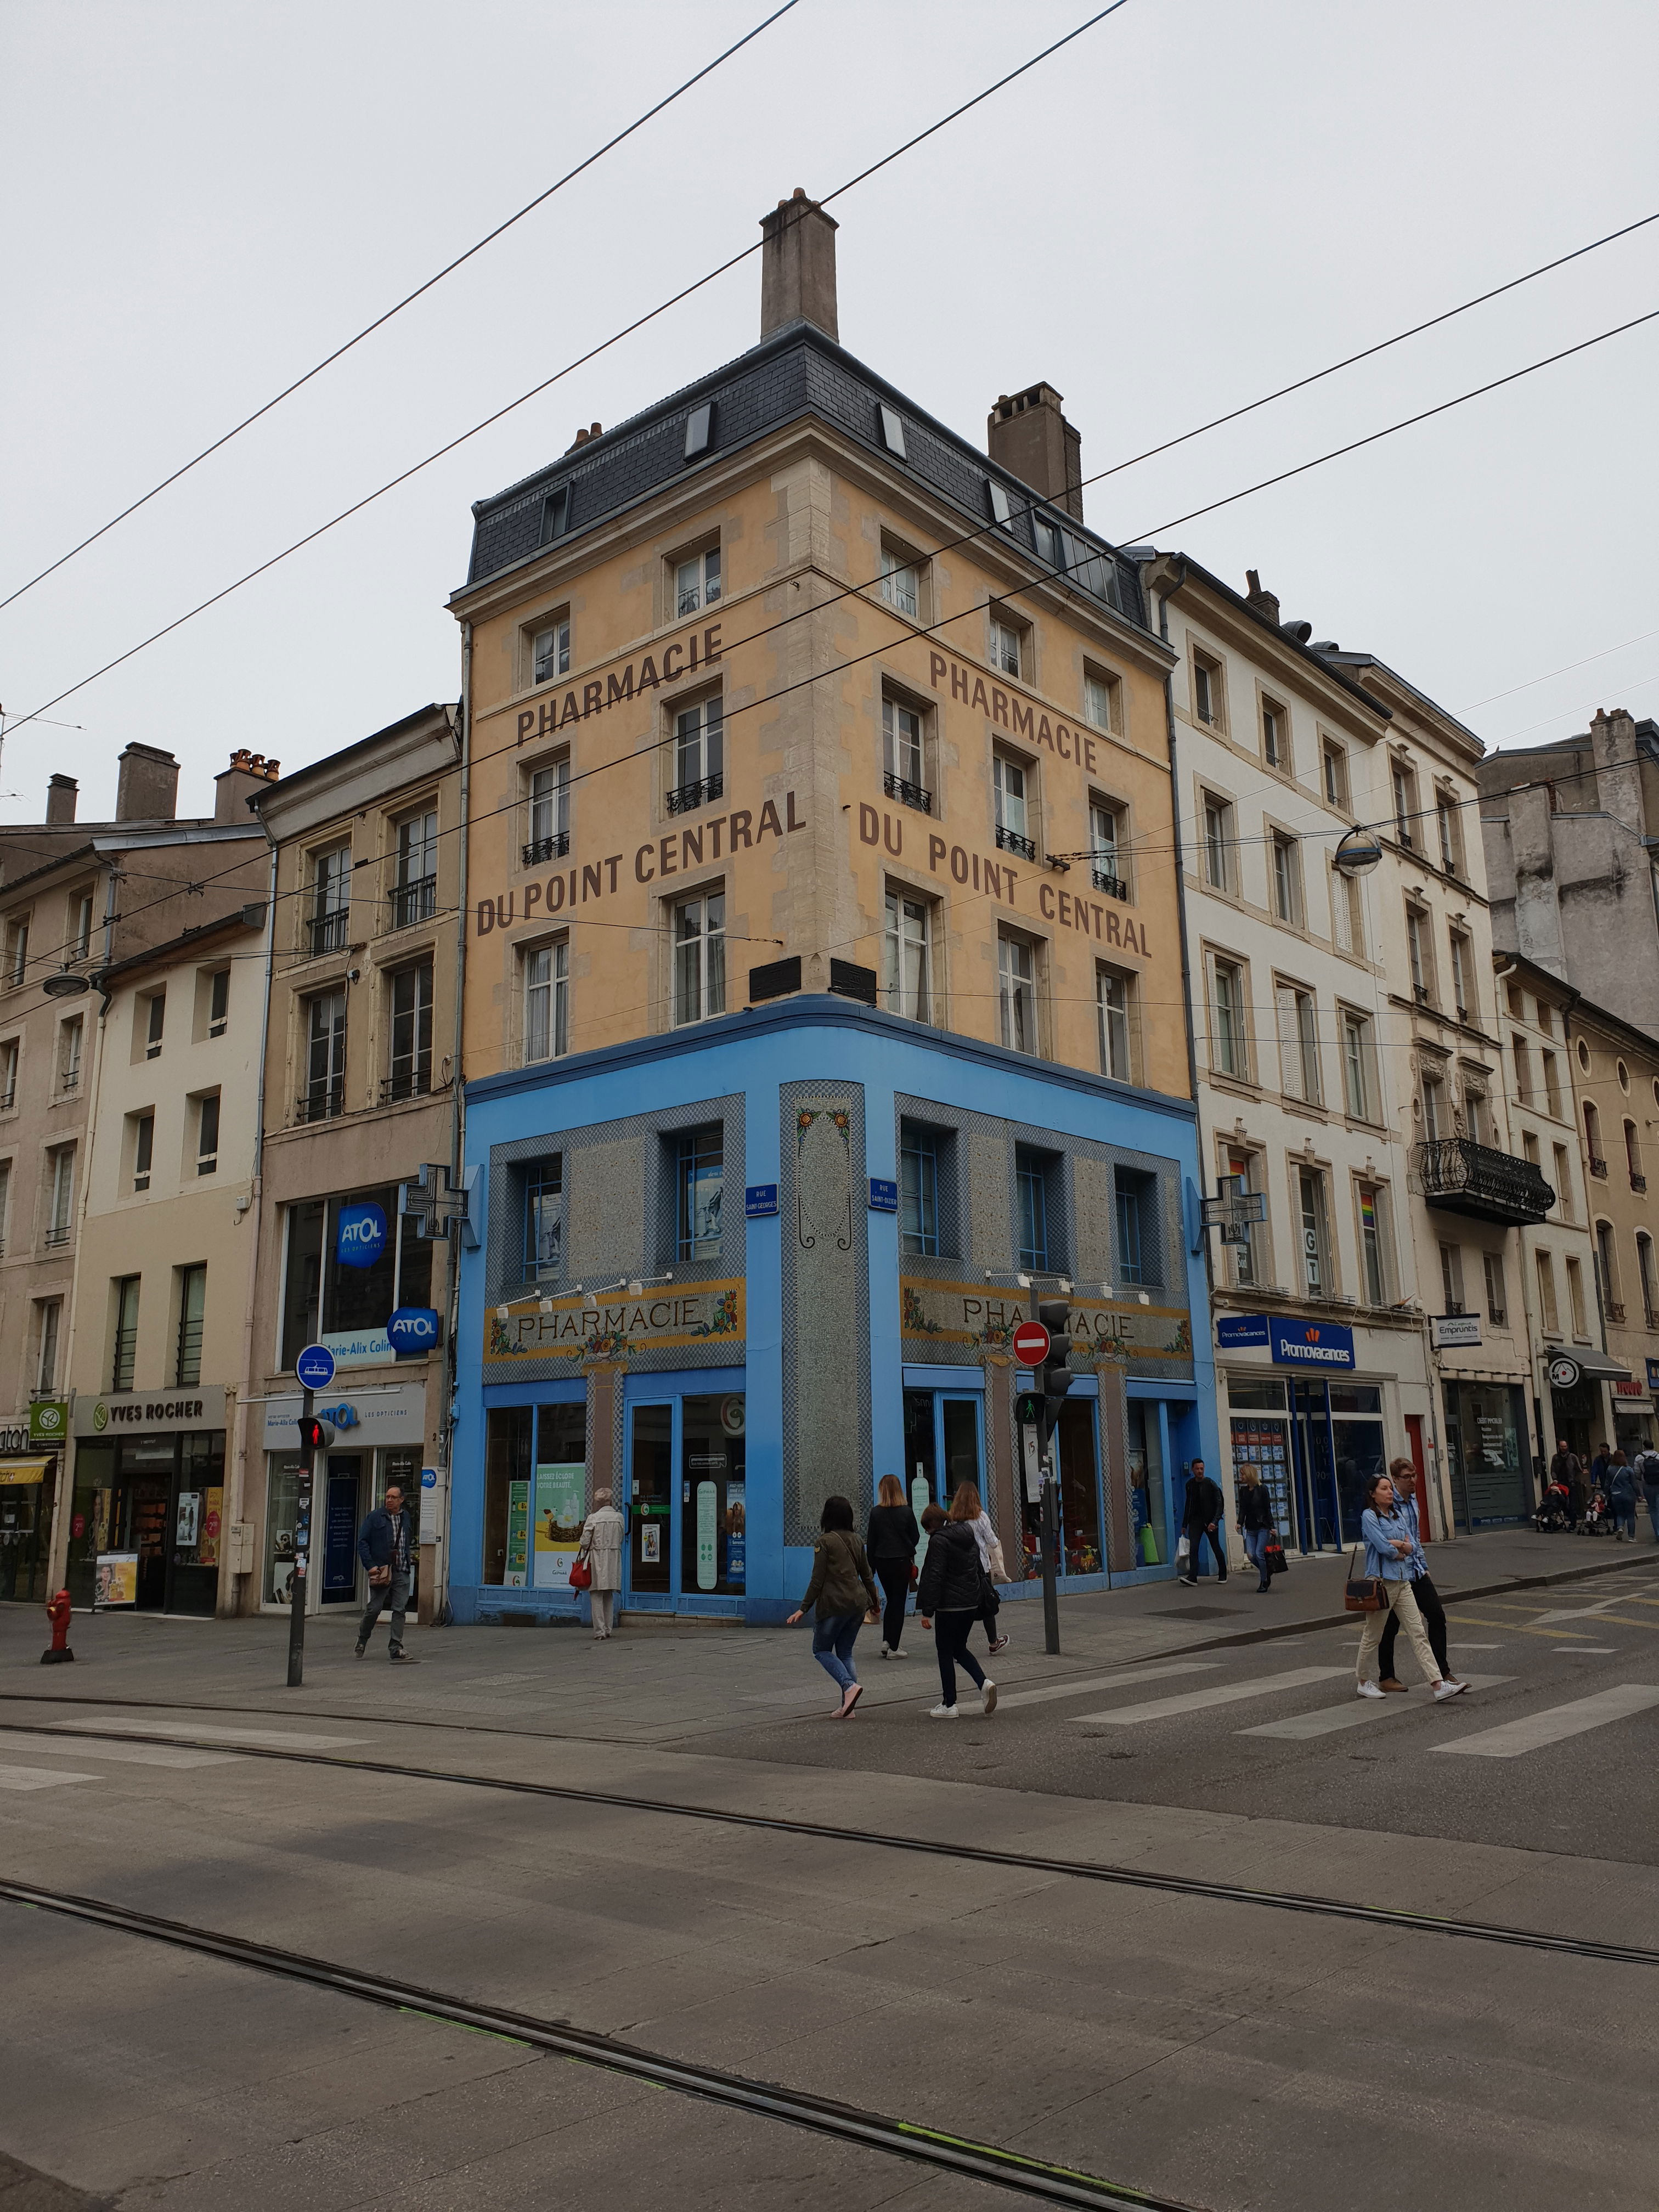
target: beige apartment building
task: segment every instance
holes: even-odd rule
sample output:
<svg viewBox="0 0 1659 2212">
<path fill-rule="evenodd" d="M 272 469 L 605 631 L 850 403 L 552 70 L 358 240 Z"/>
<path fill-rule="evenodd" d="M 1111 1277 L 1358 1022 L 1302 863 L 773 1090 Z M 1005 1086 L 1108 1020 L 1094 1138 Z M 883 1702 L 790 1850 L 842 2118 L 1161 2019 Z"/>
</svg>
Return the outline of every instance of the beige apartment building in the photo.
<svg viewBox="0 0 1659 2212">
<path fill-rule="evenodd" d="M 262 900 L 198 925 L 98 972 L 96 1077 L 88 1106 L 83 1201 L 76 1258 L 76 1325 L 68 1352 L 74 1452 L 72 1516 L 59 1530 L 71 1596 L 77 1607 L 93 1603 L 104 1562 L 104 1600 L 150 1610 L 210 1615 L 222 1608 L 234 1583 L 240 1502 L 226 1467 L 226 1431 L 245 1363 L 253 1279 L 252 1173 L 269 910 Z"/>
<path fill-rule="evenodd" d="M 394 1477 L 414 1502 L 423 1473 L 443 1466 L 446 1352 L 451 1298 L 448 1245 L 399 1209 L 402 1190 L 429 1164 L 444 1181 L 459 1145 L 457 947 L 462 876 L 456 713 L 434 703 L 262 790 L 254 810 L 275 860 L 271 953 L 258 1162 L 258 1261 L 252 1276 L 249 1389 L 234 1422 L 230 1448 L 247 1533 L 246 1571 L 234 1595 L 238 1611 L 283 1607 L 290 1602 L 297 1480 L 298 1352 L 313 1341 L 327 1345 L 337 1362 L 335 1384 L 317 1401 L 337 1433 L 317 1484 L 308 1601 L 313 1610 L 361 1602 L 356 1528 Z M 422 1525 L 422 1612 L 430 1616 L 442 1500 L 432 1484 Z M 415 1316 L 395 1345 L 389 1329 L 398 1314 Z"/>
<path fill-rule="evenodd" d="M 265 895 L 266 852 L 244 804 L 274 765 L 241 751 L 217 777 L 211 812 L 182 818 L 176 812 L 179 765 L 170 752 L 132 743 L 119 756 L 115 817 L 106 822 L 76 822 L 76 780 L 60 771 L 49 776 L 43 820 L 0 828 L 0 1595 L 38 1601 L 61 1571 L 70 1539 L 64 1444 L 70 1432 L 69 1356 L 77 1315 L 76 1250 L 84 1206 L 89 1100 L 95 1095 L 105 1034 L 92 982 L 97 972 Z"/>
</svg>

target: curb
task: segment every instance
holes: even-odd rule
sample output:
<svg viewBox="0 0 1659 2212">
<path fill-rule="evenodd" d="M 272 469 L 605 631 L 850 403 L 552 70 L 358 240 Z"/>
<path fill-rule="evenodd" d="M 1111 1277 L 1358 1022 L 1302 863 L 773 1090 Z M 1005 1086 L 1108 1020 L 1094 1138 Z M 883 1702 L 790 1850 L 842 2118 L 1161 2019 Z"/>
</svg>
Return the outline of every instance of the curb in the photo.
<svg viewBox="0 0 1659 2212">
<path fill-rule="evenodd" d="M 1448 1606 L 1523 1589 L 1569 1584 L 1597 1577 L 1613 1569 L 1625 1570 L 1659 1560 L 1659 1554 L 1639 1553 L 1600 1560 L 1595 1565 L 1531 1576 L 1509 1577 L 1497 1581 L 1441 1592 L 1443 1604 Z M 1250 1629 L 1143 1655 L 1141 1658 L 1121 1662 L 1130 1667 L 1149 1661 L 1196 1653 L 1206 1650 L 1236 1648 L 1342 1626 L 1357 1618 L 1347 1610 Z"/>
</svg>

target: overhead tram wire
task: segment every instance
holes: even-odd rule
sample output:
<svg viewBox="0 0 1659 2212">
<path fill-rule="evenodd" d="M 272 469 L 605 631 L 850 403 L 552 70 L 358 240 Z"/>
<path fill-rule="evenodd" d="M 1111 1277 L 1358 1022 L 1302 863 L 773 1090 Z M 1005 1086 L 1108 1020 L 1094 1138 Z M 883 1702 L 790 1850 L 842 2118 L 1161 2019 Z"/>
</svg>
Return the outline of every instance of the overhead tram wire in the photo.
<svg viewBox="0 0 1659 2212">
<path fill-rule="evenodd" d="M 763 240 L 757 240 L 455 437 L 232 582 L 13 723 L 13 732 L 185 625 L 458 448 L 761 251 Z M 828 206 L 1012 83 L 1127 3 L 1127 0 L 1109 0 L 1110 3 L 838 186 L 818 204 Z"/>
<path fill-rule="evenodd" d="M 784 0 L 772 13 L 542 191 L 254 410 L 47 566 L 0 601 L 0 611 L 13 604 L 273 410 L 586 172 L 758 37 L 798 4 L 798 0 Z"/>
</svg>

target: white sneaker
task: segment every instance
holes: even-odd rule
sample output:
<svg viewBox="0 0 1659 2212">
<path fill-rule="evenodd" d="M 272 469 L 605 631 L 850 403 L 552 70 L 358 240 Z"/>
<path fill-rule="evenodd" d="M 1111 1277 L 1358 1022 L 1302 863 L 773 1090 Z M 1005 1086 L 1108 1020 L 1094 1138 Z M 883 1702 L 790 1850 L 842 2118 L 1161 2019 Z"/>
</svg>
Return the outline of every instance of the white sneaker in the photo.
<svg viewBox="0 0 1659 2212">
<path fill-rule="evenodd" d="M 1384 1693 L 1376 1683 L 1367 1681 L 1359 1681 L 1357 1685 L 1357 1694 L 1363 1698 L 1380 1699 L 1383 1698 Z"/>
<path fill-rule="evenodd" d="M 906 1658 L 908 1655 L 902 1646 L 892 1648 L 887 1651 L 886 1656 L 889 1659 L 898 1660 Z"/>
<path fill-rule="evenodd" d="M 981 1711 L 988 1716 L 994 1711 L 998 1697 L 997 1686 L 988 1677 L 981 1683 Z"/>
<path fill-rule="evenodd" d="M 1444 1701 L 1463 1692 L 1468 1686 L 1462 1681 L 1443 1680 L 1436 1686 L 1432 1694 L 1436 1702 Z"/>
<path fill-rule="evenodd" d="M 930 1717 L 941 1720 L 955 1721 L 957 1717 L 957 1708 L 954 1705 L 947 1705 L 941 1704 L 930 1710 Z"/>
</svg>

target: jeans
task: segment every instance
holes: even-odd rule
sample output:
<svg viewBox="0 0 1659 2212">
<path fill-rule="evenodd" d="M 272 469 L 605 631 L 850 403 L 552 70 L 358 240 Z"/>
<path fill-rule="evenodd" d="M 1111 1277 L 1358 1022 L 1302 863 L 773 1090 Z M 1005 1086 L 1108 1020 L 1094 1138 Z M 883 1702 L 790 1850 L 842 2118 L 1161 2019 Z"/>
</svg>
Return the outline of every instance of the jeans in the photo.
<svg viewBox="0 0 1659 2212">
<path fill-rule="evenodd" d="M 391 1605 L 390 1649 L 395 1652 L 402 1648 L 411 1578 L 408 1571 L 400 1572 L 394 1567 L 391 1583 L 371 1587 L 369 1599 L 360 1624 L 358 1644 L 366 1645 L 382 1610 Z"/>
<path fill-rule="evenodd" d="M 1385 1623 L 1396 1617 L 1405 1630 L 1426 1681 L 1436 1682 L 1443 1679 L 1441 1667 L 1431 1646 L 1410 1582 L 1384 1579 L 1382 1586 L 1388 1600 L 1388 1610 L 1366 1613 L 1355 1673 L 1359 1682 L 1376 1680 L 1376 1662 Z"/>
<path fill-rule="evenodd" d="M 1636 1506 L 1633 1499 L 1627 1503 L 1617 1500 L 1613 1503 L 1612 1510 L 1616 1529 L 1634 1542 L 1636 1535 Z"/>
<path fill-rule="evenodd" d="M 1422 1615 L 1429 1643 L 1443 1679 L 1449 1675 L 1446 1618 L 1431 1579 L 1426 1575 L 1413 1579 L 1410 1587 L 1419 1612 Z M 1391 1611 L 1382 1632 L 1379 1654 L 1380 1676 L 1393 1679 L 1395 1652 L 1399 1623 Z"/>
<path fill-rule="evenodd" d="M 1266 1547 L 1273 1532 L 1268 1528 L 1243 1530 L 1242 1534 L 1244 1549 L 1250 1562 L 1257 1570 L 1262 1586 L 1267 1585 L 1270 1579 L 1265 1562 Z"/>
<path fill-rule="evenodd" d="M 1225 1579 L 1227 1573 L 1226 1553 L 1221 1525 L 1218 1522 L 1213 1533 L 1203 1526 L 1185 1530 L 1191 1548 L 1185 1564 L 1185 1572 L 1194 1578 L 1200 1572 L 1199 1562 L 1200 1544 L 1207 1541 L 1215 1557 L 1218 1579 Z"/>
<path fill-rule="evenodd" d="M 813 1654 L 843 1692 L 858 1680 L 852 1660 L 854 1645 L 863 1619 L 861 1613 L 842 1616 L 815 1616 L 812 1642 Z"/>
<path fill-rule="evenodd" d="M 982 1669 L 968 1648 L 968 1636 L 979 1613 L 967 1611 L 948 1611 L 934 1615 L 934 1635 L 942 1687 L 942 1702 L 950 1708 L 957 1704 L 956 1665 L 959 1663 L 975 1683 L 982 1687 L 986 1678 Z"/>
<path fill-rule="evenodd" d="M 882 1620 L 882 1641 L 888 1650 L 897 1650 L 901 1645 L 910 1583 L 911 1561 L 908 1556 L 876 1559 L 872 1563 L 885 1598 Z"/>
<path fill-rule="evenodd" d="M 1644 1496 L 1656 1540 L 1659 1541 L 1659 1486 L 1644 1486 Z"/>
</svg>

